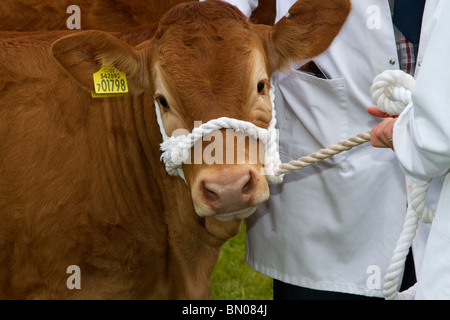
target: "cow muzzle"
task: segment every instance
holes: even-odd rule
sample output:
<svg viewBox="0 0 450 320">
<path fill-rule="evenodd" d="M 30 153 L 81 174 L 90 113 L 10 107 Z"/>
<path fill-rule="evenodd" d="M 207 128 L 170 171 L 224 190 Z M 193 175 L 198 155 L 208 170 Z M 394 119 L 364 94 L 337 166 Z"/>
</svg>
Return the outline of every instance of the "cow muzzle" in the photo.
<svg viewBox="0 0 450 320">
<path fill-rule="evenodd" d="M 191 186 L 192 197 L 195 209 L 197 214 L 202 217 L 212 216 L 221 221 L 230 221 L 234 219 L 244 219 L 251 215 L 259 204 L 268 200 L 269 194 L 269 188 L 265 177 L 259 174 L 257 166 L 240 165 L 238 166 L 231 166 L 220 169 L 216 167 L 207 167 L 202 169 L 195 178 Z"/>
</svg>

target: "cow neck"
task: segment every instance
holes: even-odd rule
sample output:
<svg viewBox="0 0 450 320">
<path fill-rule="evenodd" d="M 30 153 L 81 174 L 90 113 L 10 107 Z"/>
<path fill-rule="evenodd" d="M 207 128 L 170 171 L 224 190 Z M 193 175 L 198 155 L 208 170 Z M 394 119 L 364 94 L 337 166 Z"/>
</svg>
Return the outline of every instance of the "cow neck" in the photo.
<svg viewBox="0 0 450 320">
<path fill-rule="evenodd" d="M 141 223 L 134 232 L 143 237 L 159 235 L 166 242 L 160 244 L 159 251 L 164 252 L 166 272 L 161 281 L 168 281 L 166 286 L 171 298 L 193 298 L 204 299 L 208 297 L 209 292 L 204 284 L 209 282 L 222 245 L 226 239 L 218 238 L 206 231 L 204 226 L 221 230 L 220 224 L 211 218 L 206 221 L 197 216 L 193 206 L 189 189 L 181 180 L 168 176 L 163 163 L 159 160 L 161 138 L 154 134 L 159 134 L 159 128 L 150 121 L 156 121 L 151 95 L 144 94 L 135 96 L 129 95 L 119 98 L 105 99 L 102 104 L 103 109 L 100 121 L 104 122 L 106 137 L 101 134 L 97 136 L 107 150 L 105 158 L 104 170 L 108 176 L 118 176 L 117 181 L 109 180 L 109 187 L 114 195 L 113 200 L 117 208 L 122 208 L 132 219 L 136 220 L 135 216 L 131 217 L 129 213 L 141 209 L 149 215 L 137 220 Z M 193 254 L 200 261 L 201 271 L 192 261 Z M 227 229 L 235 229 L 234 222 L 225 224 L 225 231 L 232 232 Z M 170 243 L 169 239 L 178 239 Z M 210 227 L 211 222 L 217 224 Z"/>
<path fill-rule="evenodd" d="M 122 97 L 101 99 L 101 105 L 102 111 L 100 120 L 105 128 L 96 134 L 99 141 L 98 145 L 103 149 L 104 154 L 102 168 L 112 194 L 121 195 L 114 198 L 118 207 L 130 209 L 139 206 L 148 210 L 149 206 L 154 210 L 160 211 L 161 208 L 157 208 L 159 201 L 154 201 L 150 199 L 159 199 L 161 186 L 153 182 L 162 180 L 154 177 L 155 173 L 160 176 L 161 166 L 155 158 L 155 153 L 159 153 L 159 149 L 151 150 L 158 146 L 152 146 L 145 126 L 144 117 L 145 112 L 143 95 L 127 95 Z"/>
<path fill-rule="evenodd" d="M 162 154 L 161 158 L 165 165 L 167 172 L 171 175 L 176 176 L 180 176 L 187 184 L 182 167 L 189 159 L 191 149 L 195 143 L 211 132 L 221 129 L 233 129 L 237 132 L 242 132 L 262 142 L 264 146 L 265 155 L 264 164 L 265 173 L 268 181 L 273 184 L 278 184 L 282 182 L 283 175 L 277 175 L 276 171 L 281 163 L 278 145 L 278 137 L 276 128 L 276 113 L 274 103 L 275 97 L 273 85 L 269 91 L 272 108 L 272 118 L 267 129 L 259 127 L 250 122 L 226 117 L 211 120 L 193 129 L 191 133 L 187 135 L 182 135 L 175 137 L 168 137 L 165 131 L 159 107 L 156 101 L 154 102 L 158 123 L 163 141 L 161 145 Z"/>
</svg>

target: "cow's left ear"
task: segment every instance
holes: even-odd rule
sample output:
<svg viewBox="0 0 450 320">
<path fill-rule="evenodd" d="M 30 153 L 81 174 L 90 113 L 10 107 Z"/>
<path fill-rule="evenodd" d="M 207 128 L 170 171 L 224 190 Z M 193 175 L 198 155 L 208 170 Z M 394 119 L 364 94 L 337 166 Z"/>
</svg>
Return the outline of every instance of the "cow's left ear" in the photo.
<svg viewBox="0 0 450 320">
<path fill-rule="evenodd" d="M 61 67 L 85 88 L 91 91 L 94 91 L 93 74 L 101 68 L 103 62 L 114 65 L 117 69 L 125 73 L 130 80 L 141 89 L 147 88 L 146 79 L 138 71 L 143 69 L 140 64 L 143 60 L 139 58 L 139 51 L 134 47 L 105 32 L 99 31 L 84 31 L 61 38 L 53 43 L 51 49 L 51 53 Z"/>
<path fill-rule="evenodd" d="M 299 62 L 313 58 L 325 51 L 330 45 L 343 26 L 351 10 L 351 5 L 350 0 L 298 0 L 290 9 L 286 15 L 272 27 L 260 25 L 254 25 L 254 29 L 260 36 L 268 58 L 269 68 L 269 73 L 288 68 L 292 62 Z"/>
</svg>

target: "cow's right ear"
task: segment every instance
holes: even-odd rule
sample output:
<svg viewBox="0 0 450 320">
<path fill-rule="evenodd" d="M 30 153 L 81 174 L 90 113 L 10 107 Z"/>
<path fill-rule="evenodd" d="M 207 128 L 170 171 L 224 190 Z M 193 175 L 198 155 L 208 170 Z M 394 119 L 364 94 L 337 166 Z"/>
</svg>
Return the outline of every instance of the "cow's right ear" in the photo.
<svg viewBox="0 0 450 320">
<path fill-rule="evenodd" d="M 299 0 L 291 7 L 286 15 L 272 27 L 257 25 L 255 27 L 261 38 L 267 54 L 270 74 L 277 70 L 282 70 L 288 68 L 292 62 L 299 62 L 313 58 L 325 51 L 330 45 L 343 26 L 351 10 L 351 5 L 350 0 Z"/>
<path fill-rule="evenodd" d="M 147 80 L 138 72 L 144 68 L 140 64 L 143 60 L 139 58 L 140 52 L 134 47 L 105 32 L 99 31 L 84 31 L 61 38 L 53 43 L 51 49 L 51 53 L 61 67 L 65 71 L 85 88 L 91 91 L 94 91 L 93 74 L 101 68 L 103 62 L 114 65 L 119 70 L 125 73 L 130 81 L 141 89 L 145 89 L 148 87 Z"/>
</svg>

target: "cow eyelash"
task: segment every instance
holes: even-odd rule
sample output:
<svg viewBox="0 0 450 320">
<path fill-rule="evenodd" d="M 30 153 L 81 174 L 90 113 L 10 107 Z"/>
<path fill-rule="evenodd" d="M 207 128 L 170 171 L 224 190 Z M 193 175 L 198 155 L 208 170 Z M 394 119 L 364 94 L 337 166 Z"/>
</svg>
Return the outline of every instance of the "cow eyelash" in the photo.
<svg viewBox="0 0 450 320">
<path fill-rule="evenodd" d="M 155 99 L 164 109 L 168 109 L 170 108 L 169 104 L 167 100 L 164 96 L 160 95 L 159 95 L 155 97 Z"/>
</svg>

